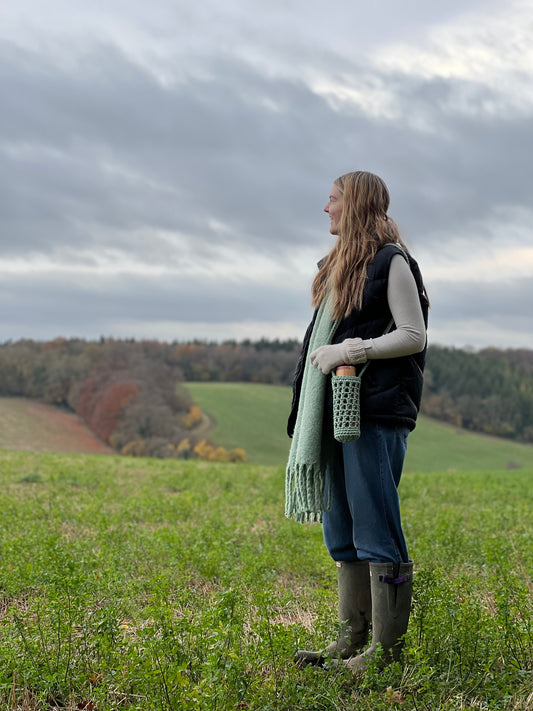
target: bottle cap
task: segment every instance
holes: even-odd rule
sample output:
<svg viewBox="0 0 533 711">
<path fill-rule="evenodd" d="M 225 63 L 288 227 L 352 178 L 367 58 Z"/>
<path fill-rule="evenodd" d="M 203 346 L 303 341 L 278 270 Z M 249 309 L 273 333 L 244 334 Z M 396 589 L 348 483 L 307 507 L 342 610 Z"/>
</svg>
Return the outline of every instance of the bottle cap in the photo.
<svg viewBox="0 0 533 711">
<path fill-rule="evenodd" d="M 341 365 L 337 367 L 336 371 L 336 375 L 339 376 L 355 376 L 356 374 L 356 370 L 354 366 L 350 365 Z"/>
</svg>

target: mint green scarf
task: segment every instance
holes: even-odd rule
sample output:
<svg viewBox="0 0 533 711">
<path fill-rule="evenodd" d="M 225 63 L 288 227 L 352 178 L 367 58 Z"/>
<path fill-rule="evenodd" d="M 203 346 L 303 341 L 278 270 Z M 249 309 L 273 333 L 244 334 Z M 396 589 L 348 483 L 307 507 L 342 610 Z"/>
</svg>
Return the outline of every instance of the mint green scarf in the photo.
<svg viewBox="0 0 533 711">
<path fill-rule="evenodd" d="M 320 346 L 330 344 L 338 324 L 332 317 L 331 308 L 331 296 L 329 293 L 320 306 L 311 336 L 305 364 L 296 423 L 291 445 L 286 472 L 286 493 L 285 516 L 302 523 L 314 521 L 321 522 L 325 504 L 325 476 L 328 458 L 328 451 L 322 440 L 324 402 L 326 389 L 327 377 L 319 370 L 310 364 L 309 354 Z"/>
</svg>

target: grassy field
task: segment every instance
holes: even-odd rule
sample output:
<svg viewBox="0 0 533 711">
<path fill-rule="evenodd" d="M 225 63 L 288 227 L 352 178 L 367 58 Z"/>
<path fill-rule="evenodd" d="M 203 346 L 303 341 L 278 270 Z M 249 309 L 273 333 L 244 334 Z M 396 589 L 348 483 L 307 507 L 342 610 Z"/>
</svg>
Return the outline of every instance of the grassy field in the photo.
<svg viewBox="0 0 533 711">
<path fill-rule="evenodd" d="M 533 708 L 533 555 L 531 470 L 409 474 L 401 487 L 406 534 L 416 566 L 413 613 L 406 641 L 405 667 L 394 665 L 381 672 L 373 668 L 358 686 L 345 670 L 296 669 L 291 659 L 298 646 L 318 647 L 333 634 L 336 615 L 335 570 L 323 547 L 320 525 L 299 525 L 283 517 L 283 467 L 0 451 L 0 568 L 2 587 L 0 610 L 0 709 L 46 711 L 53 709 L 199 711 L 383 711 L 396 708 L 412 711 L 483 709 L 522 711 Z"/>
<path fill-rule="evenodd" d="M 215 419 L 216 425 L 209 435 L 215 444 L 229 448 L 244 447 L 251 462 L 276 465 L 284 463 L 287 457 L 290 441 L 286 434 L 286 423 L 291 400 L 291 390 L 286 387 L 252 384 L 230 383 L 187 383 L 186 386 L 200 407 Z M 520 467 L 533 468 L 533 447 L 500 439 L 479 435 L 426 418 L 420 417 L 417 427 L 410 436 L 405 471 L 464 471 Z"/>
<path fill-rule="evenodd" d="M 0 710 L 12 711 L 76 710 L 249 711 L 459 711 L 466 710 L 533 711 L 533 448 L 469 433 L 422 418 L 411 438 L 401 494 L 405 533 L 416 568 L 412 617 L 406 641 L 405 664 L 371 672 L 357 685 L 345 670 L 296 669 L 291 660 L 297 647 L 317 648 L 333 637 L 336 617 L 335 570 L 325 550 L 320 526 L 290 522 L 283 517 L 284 467 L 289 444 L 284 427 L 290 400 L 290 389 L 262 385 L 192 384 L 188 386 L 201 407 L 218 421 L 209 437 L 226 448 L 245 447 L 251 463 L 233 464 L 0 450 Z M 0 400 L 1 444 L 20 449 L 64 449 L 71 440 L 67 423 L 27 401 Z"/>
</svg>

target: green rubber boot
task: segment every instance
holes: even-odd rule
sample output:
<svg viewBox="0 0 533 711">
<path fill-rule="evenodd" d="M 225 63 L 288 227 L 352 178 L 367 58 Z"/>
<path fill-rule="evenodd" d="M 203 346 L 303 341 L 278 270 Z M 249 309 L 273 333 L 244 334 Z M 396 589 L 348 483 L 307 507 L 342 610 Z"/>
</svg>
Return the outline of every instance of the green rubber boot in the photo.
<svg viewBox="0 0 533 711">
<path fill-rule="evenodd" d="M 308 664 L 323 665 L 329 658 L 348 659 L 357 654 L 364 648 L 368 641 L 371 615 L 371 600 L 369 566 L 368 561 L 358 561 L 354 562 L 337 562 L 337 576 L 339 601 L 338 606 L 340 628 L 337 639 L 331 643 L 322 651 L 299 650 L 295 656 L 295 662 L 300 665 Z"/>
<path fill-rule="evenodd" d="M 412 597 L 413 581 L 413 563 L 396 564 L 390 563 L 370 563 L 370 579 L 372 602 L 372 644 L 365 652 L 346 661 L 346 665 L 356 674 L 363 673 L 375 654 L 379 644 L 383 651 L 382 661 L 384 665 L 400 659 L 404 636 L 408 627 Z"/>
</svg>

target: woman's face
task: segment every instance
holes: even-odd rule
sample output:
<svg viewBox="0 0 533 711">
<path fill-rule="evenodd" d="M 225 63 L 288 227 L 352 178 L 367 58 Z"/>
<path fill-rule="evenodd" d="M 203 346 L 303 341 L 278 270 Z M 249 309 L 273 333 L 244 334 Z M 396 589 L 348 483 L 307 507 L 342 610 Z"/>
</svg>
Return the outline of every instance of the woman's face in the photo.
<svg viewBox="0 0 533 711">
<path fill-rule="evenodd" d="M 337 236 L 339 233 L 343 204 L 343 195 L 337 186 L 334 183 L 329 197 L 329 201 L 324 210 L 325 212 L 329 214 L 330 220 L 330 233 Z"/>
</svg>

